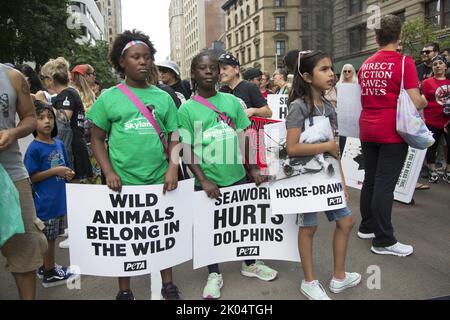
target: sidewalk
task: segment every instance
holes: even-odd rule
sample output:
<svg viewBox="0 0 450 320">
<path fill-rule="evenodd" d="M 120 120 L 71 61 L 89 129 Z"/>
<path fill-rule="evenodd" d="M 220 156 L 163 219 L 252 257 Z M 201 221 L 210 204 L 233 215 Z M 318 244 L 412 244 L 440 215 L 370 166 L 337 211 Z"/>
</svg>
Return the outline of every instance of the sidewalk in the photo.
<svg viewBox="0 0 450 320">
<path fill-rule="evenodd" d="M 393 221 L 397 238 L 404 243 L 414 245 L 414 255 L 404 258 L 389 256 L 378 256 L 370 252 L 370 241 L 357 239 L 357 226 L 353 231 L 350 240 L 347 261 L 348 271 L 360 272 L 363 277 L 361 284 L 338 295 L 329 292 L 328 285 L 332 272 L 332 239 L 334 224 L 328 223 L 324 215 L 320 216 L 319 228 L 315 240 L 315 269 L 316 275 L 332 299 L 360 299 L 365 300 L 388 299 L 428 299 L 450 295 L 450 185 L 442 183 L 431 185 L 431 190 L 417 191 L 414 197 L 416 204 L 412 206 L 395 203 L 393 211 Z M 279 277 L 272 282 L 267 283 L 253 278 L 246 278 L 240 275 L 240 261 L 221 264 L 224 281 L 222 292 L 222 300 L 232 299 L 253 300 L 306 300 L 299 290 L 302 273 L 299 263 L 266 260 L 265 262 L 279 271 Z M 38 299 L 74 300 L 82 299 L 93 300 L 114 299 L 117 291 L 117 280 L 113 278 L 106 278 L 82 276 L 81 283 L 81 290 L 69 290 L 64 286 L 47 289 L 43 288 L 38 279 L 37 288 Z M 181 292 L 184 299 L 191 300 L 201 299 L 201 295 L 207 276 L 206 269 L 192 270 L 192 261 L 174 268 L 174 279 Z M 12 277 L 5 268 L 5 259 L 0 254 L 0 299 L 19 299 Z M 150 300 L 150 276 L 132 278 L 132 287 L 137 300 Z M 360 219 L 359 208 L 359 191 L 349 189 L 351 200 L 350 207 L 359 223 Z M 373 285 L 373 270 L 379 268 L 381 277 L 381 289 L 370 290 L 367 285 L 368 281 Z M 56 252 L 58 264 L 69 264 L 69 250 L 57 248 Z"/>
</svg>

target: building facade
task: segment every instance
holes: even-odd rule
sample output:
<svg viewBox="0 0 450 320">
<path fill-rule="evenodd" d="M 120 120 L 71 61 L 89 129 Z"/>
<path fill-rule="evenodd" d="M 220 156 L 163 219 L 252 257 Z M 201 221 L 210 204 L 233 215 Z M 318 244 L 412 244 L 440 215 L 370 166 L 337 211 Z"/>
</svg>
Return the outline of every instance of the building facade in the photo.
<svg viewBox="0 0 450 320">
<path fill-rule="evenodd" d="M 99 9 L 103 16 L 105 23 L 105 40 L 112 44 L 117 35 L 122 32 L 122 7 L 121 0 L 96 0 L 97 5 Z"/>
<path fill-rule="evenodd" d="M 80 0 L 76 1 L 72 1 L 70 6 L 72 13 L 78 15 L 81 29 L 82 37 L 76 40 L 79 43 L 91 43 L 93 44 L 97 41 L 101 40 L 105 40 L 105 26 L 104 19 L 99 9 L 94 0 Z"/>
<path fill-rule="evenodd" d="M 182 61 L 183 57 L 184 41 L 184 29 L 183 0 L 171 0 L 169 8 L 169 18 L 170 40 L 170 59 L 176 62 L 179 66 L 183 65 Z"/>
<path fill-rule="evenodd" d="M 215 42 L 219 40 L 223 37 L 225 31 L 224 18 L 224 14 L 221 8 L 223 1 L 213 0 L 182 0 L 183 20 L 183 37 L 182 54 L 180 68 L 183 78 L 187 79 L 190 78 L 190 67 L 192 59 L 202 50 L 208 48 L 212 48 Z"/>
<path fill-rule="evenodd" d="M 417 18 L 425 18 L 439 25 L 442 30 L 450 26 L 450 1 L 445 1 L 433 0 L 429 1 L 421 0 L 412 0 L 408 1 L 398 0 L 335 0 L 333 5 L 334 11 L 333 36 L 334 56 L 335 69 L 339 73 L 345 63 L 350 63 L 358 70 L 364 61 L 377 50 L 377 44 L 373 27 L 376 22 L 374 18 L 378 12 L 383 16 L 389 14 L 393 14 L 399 16 L 403 22 Z"/>
</svg>

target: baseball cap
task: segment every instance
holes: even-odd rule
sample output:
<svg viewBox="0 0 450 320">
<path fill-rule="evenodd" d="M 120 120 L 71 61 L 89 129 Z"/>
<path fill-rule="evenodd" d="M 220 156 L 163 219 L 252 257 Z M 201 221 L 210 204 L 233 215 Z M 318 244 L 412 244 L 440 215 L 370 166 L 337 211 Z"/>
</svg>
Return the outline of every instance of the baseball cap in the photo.
<svg viewBox="0 0 450 320">
<path fill-rule="evenodd" d="M 218 58 L 220 64 L 230 65 L 235 66 L 240 66 L 240 65 L 239 61 L 231 54 L 229 53 L 225 53 L 221 55 L 220 54 L 219 60 Z"/>
<path fill-rule="evenodd" d="M 83 76 L 84 77 L 86 76 L 87 70 L 88 68 L 86 64 L 82 64 L 84 65 L 77 65 L 73 68 L 71 72 L 72 76 L 72 79 L 75 79 L 75 76 L 77 73 Z"/>
<path fill-rule="evenodd" d="M 251 68 L 247 70 L 246 70 L 243 75 L 244 80 L 251 80 L 258 77 L 262 76 L 262 71 L 256 68 Z"/>
</svg>

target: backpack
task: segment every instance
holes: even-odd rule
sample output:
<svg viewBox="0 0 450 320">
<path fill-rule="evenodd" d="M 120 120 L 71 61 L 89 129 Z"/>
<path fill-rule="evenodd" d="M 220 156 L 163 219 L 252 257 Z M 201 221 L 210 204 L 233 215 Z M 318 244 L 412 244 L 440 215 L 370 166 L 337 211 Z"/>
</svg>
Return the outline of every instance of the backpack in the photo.
<svg viewBox="0 0 450 320">
<path fill-rule="evenodd" d="M 60 139 L 63 143 L 66 149 L 69 160 L 69 165 L 73 165 L 73 153 L 72 148 L 73 132 L 72 132 L 70 120 L 65 111 L 61 109 L 56 109 L 56 118 L 55 120 L 58 131 L 57 137 L 56 138 Z"/>
</svg>

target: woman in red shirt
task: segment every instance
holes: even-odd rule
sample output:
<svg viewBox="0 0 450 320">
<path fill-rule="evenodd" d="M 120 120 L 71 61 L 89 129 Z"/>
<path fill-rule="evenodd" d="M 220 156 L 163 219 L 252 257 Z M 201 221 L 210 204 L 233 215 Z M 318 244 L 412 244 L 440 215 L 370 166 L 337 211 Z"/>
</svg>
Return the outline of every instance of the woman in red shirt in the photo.
<svg viewBox="0 0 450 320">
<path fill-rule="evenodd" d="M 444 135 L 448 146 L 450 145 L 450 140 L 449 133 L 444 131 L 445 127 L 450 123 L 450 80 L 446 79 L 447 64 L 446 57 L 438 55 L 432 60 L 432 66 L 434 77 L 424 80 L 422 90 L 424 95 L 428 102 L 428 106 L 424 110 L 425 122 L 429 130 L 433 132 L 433 136 L 435 140 L 435 144 L 428 149 L 426 157 L 430 174 L 429 182 L 436 183 L 439 181 L 439 176 L 436 170 L 436 153 L 441 135 Z M 443 177 L 443 180 L 450 184 L 450 164 L 447 163 L 446 171 Z M 450 152 L 447 147 L 447 162 L 450 162 Z"/>
<path fill-rule="evenodd" d="M 371 251 L 377 254 L 407 256 L 413 253 L 413 246 L 402 244 L 396 240 L 391 220 L 394 190 L 403 166 L 408 150 L 408 146 L 396 132 L 396 117 L 397 103 L 401 84 L 403 55 L 397 52 L 399 44 L 402 25 L 399 17 L 392 15 L 388 15 L 381 18 L 380 29 L 376 29 L 376 39 L 380 47 L 379 51 L 365 61 L 358 73 L 359 82 L 362 92 L 362 112 L 360 118 L 360 136 L 365 165 L 365 178 L 361 194 L 360 205 L 362 220 L 358 234 L 361 239 L 373 239 Z M 404 86 L 415 105 L 419 108 L 424 108 L 427 102 L 420 94 L 418 77 L 413 59 L 409 56 L 405 58 L 404 79 Z"/>
</svg>

